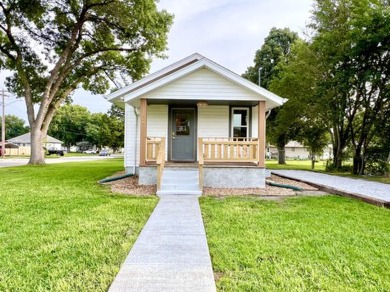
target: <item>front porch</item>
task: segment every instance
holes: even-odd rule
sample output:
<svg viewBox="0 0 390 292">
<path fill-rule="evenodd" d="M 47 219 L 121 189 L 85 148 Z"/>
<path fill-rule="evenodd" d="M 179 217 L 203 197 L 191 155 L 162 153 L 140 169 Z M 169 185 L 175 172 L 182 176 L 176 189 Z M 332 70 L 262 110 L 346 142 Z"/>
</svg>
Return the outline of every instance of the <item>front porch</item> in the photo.
<svg viewBox="0 0 390 292">
<path fill-rule="evenodd" d="M 194 193 L 201 194 L 203 187 L 222 188 L 264 188 L 266 172 L 264 167 L 259 166 L 264 164 L 264 159 L 261 159 L 260 148 L 259 146 L 260 142 L 258 138 L 207 138 L 201 137 L 197 139 L 197 161 L 193 162 L 166 162 L 166 137 L 147 137 L 145 143 L 145 164 L 139 167 L 139 183 L 147 185 L 156 184 L 159 195 L 169 190 L 171 192 L 180 192 L 181 194 Z M 167 171 L 169 174 L 164 175 Z M 167 183 L 170 187 L 166 187 Z"/>
<path fill-rule="evenodd" d="M 284 99 L 262 88 L 199 54 L 194 54 L 108 95 L 109 100 L 125 108 L 125 168 L 128 173 L 139 173 L 141 184 L 157 184 L 161 190 L 165 181 L 164 173 L 186 163 L 191 163 L 196 174 L 192 176 L 197 178 L 198 192 L 204 186 L 234 188 L 264 187 L 265 179 L 265 132 L 266 112 L 282 104 Z M 181 181 L 180 173 L 174 173 L 171 184 Z"/>
</svg>

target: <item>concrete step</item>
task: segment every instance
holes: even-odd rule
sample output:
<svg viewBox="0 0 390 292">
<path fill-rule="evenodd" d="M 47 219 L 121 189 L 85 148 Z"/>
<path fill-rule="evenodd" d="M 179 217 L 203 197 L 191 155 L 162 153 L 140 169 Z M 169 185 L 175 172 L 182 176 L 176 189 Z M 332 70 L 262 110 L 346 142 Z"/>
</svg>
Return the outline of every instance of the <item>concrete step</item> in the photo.
<svg viewBox="0 0 390 292">
<path fill-rule="evenodd" d="M 158 190 L 156 194 L 159 196 L 170 195 L 193 195 L 198 196 L 198 197 L 202 195 L 202 191 L 199 190 L 195 191 L 183 190 L 179 191 L 171 190 L 160 190 L 159 192 Z"/>
<path fill-rule="evenodd" d="M 199 185 L 194 183 L 190 184 L 164 184 L 164 182 L 161 186 L 161 189 L 164 190 L 199 190 Z"/>
<path fill-rule="evenodd" d="M 157 195 L 172 195 L 176 194 L 183 195 L 187 194 L 190 195 L 201 195 L 202 191 L 199 188 L 199 175 L 197 169 L 169 169 L 165 168 L 163 172 L 162 182 L 161 186 L 161 190 L 157 192 Z"/>
<path fill-rule="evenodd" d="M 198 176 L 194 177 L 165 177 L 163 176 L 162 182 L 165 184 L 190 184 L 198 181 Z"/>
<path fill-rule="evenodd" d="M 170 178 L 174 179 L 181 178 L 197 178 L 198 176 L 198 171 L 190 171 L 192 172 L 186 171 L 182 172 L 178 171 L 168 171 L 164 170 L 163 174 L 163 178 Z"/>
</svg>

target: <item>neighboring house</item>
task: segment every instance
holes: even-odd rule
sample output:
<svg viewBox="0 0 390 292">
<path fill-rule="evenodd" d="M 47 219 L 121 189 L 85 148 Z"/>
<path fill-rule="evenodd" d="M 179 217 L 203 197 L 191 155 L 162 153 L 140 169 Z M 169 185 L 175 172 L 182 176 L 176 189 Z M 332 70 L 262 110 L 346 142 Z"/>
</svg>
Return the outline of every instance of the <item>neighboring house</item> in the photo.
<svg viewBox="0 0 390 292">
<path fill-rule="evenodd" d="M 310 159 L 310 153 L 307 148 L 303 145 L 296 141 L 289 141 L 285 146 L 285 155 L 286 159 Z M 278 156 L 278 151 L 276 147 L 277 146 L 270 145 L 269 147 L 269 151 L 271 155 L 272 158 L 277 158 Z"/>
<path fill-rule="evenodd" d="M 17 149 L 12 149 L 10 155 L 30 155 L 31 153 L 31 138 L 30 133 L 28 133 L 12 138 L 8 140 L 7 141 L 17 145 L 20 147 Z M 44 138 L 44 142 L 43 144 L 46 149 L 53 148 L 58 150 L 62 149 L 62 144 L 63 142 L 59 140 L 48 135 L 47 136 L 45 140 Z"/>
<path fill-rule="evenodd" d="M 110 101 L 125 108 L 125 168 L 128 173 L 139 173 L 139 184 L 159 184 L 162 169 L 166 160 L 165 170 L 169 167 L 185 166 L 189 168 L 199 169 L 200 186 L 235 188 L 235 187 L 265 187 L 265 122 L 266 112 L 282 104 L 284 99 L 262 88 L 199 54 L 194 54 L 186 58 L 110 94 L 106 98 Z"/>
<path fill-rule="evenodd" d="M 285 155 L 286 159 L 296 159 L 300 160 L 311 159 L 311 157 L 309 149 L 300 143 L 296 141 L 289 141 L 285 146 Z M 330 158 L 331 156 L 331 145 L 329 145 L 324 148 L 322 153 L 318 158 L 325 160 Z M 268 148 L 268 157 L 271 158 L 277 158 L 278 156 L 278 151 L 276 147 L 277 146 L 270 145 Z"/>
<path fill-rule="evenodd" d="M 11 152 L 16 151 L 19 147 L 18 145 L 11 143 L 7 142 L 3 143 L 5 144 L 5 150 L 4 155 L 12 155 Z M 1 157 L 3 152 L 2 148 L 3 144 L 1 140 L 0 143 L 0 155 Z"/>
</svg>

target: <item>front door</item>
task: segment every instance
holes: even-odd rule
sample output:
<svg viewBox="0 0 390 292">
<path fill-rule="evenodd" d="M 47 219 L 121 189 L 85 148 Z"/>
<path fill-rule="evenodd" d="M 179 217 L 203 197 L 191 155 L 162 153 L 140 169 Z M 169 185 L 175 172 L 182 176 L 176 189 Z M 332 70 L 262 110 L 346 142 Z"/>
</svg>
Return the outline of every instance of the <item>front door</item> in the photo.
<svg viewBox="0 0 390 292">
<path fill-rule="evenodd" d="M 171 108 L 171 161 L 195 161 L 195 141 L 196 137 L 195 132 L 195 109 L 187 108 Z"/>
</svg>

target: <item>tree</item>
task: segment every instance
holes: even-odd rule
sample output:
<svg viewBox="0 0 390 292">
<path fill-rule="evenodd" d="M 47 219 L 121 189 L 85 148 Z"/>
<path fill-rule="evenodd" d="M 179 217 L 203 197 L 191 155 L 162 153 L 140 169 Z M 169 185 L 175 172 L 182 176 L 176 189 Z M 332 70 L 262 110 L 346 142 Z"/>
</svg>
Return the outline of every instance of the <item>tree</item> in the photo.
<svg viewBox="0 0 390 292">
<path fill-rule="evenodd" d="M 165 11 L 158 11 L 154 0 L 134 0 L 130 1 L 106 0 L 60 1 L 38 0 L 5 0 L 0 2 L 0 69 L 7 69 L 13 71 L 14 75 L 6 80 L 8 89 L 18 96 L 24 97 L 26 104 L 32 144 L 30 164 L 44 164 L 43 139 L 47 133 L 50 124 L 60 105 L 80 86 L 94 93 L 103 93 L 110 87 L 110 80 L 114 80 L 124 73 L 137 80 L 148 71 L 152 56 L 162 57 L 167 43 L 167 36 L 173 17 Z M 34 104 L 40 105 L 38 110 L 34 110 Z"/>
<path fill-rule="evenodd" d="M 388 1 L 378 0 L 373 1 L 353 0 L 322 0 L 316 2 L 313 17 L 314 21 L 311 26 L 315 31 L 313 46 L 320 55 L 320 62 L 327 65 L 327 69 L 324 73 L 323 81 L 320 87 L 325 101 L 328 106 L 327 111 L 329 118 L 333 123 L 334 144 L 334 161 L 336 169 L 341 166 L 343 148 L 350 144 L 353 150 L 353 174 L 363 174 L 365 165 L 366 153 L 377 129 L 375 125 L 378 119 L 386 120 L 390 118 L 385 116 L 384 108 L 390 101 L 389 85 L 390 81 L 390 34 L 390 10 Z"/>
<path fill-rule="evenodd" d="M 327 134 L 329 127 L 325 118 L 322 114 L 322 107 L 321 98 L 318 94 L 318 85 L 322 78 L 322 70 L 317 61 L 318 58 L 309 43 L 302 40 L 298 40 L 292 45 L 289 60 L 278 63 L 278 75 L 274 77 L 270 84 L 270 89 L 274 92 L 287 98 L 288 100 L 281 108 L 275 121 L 275 129 L 270 133 L 280 137 L 286 137 L 285 142 L 289 140 L 288 138 L 297 140 L 309 148 L 312 160 L 312 169 L 314 169 L 315 160 L 315 156 L 321 153 L 323 149 L 328 143 Z M 284 134 L 287 128 L 290 135 Z"/>
<path fill-rule="evenodd" d="M 115 114 L 119 114 L 119 110 L 114 112 L 111 110 L 108 112 L 112 114 L 95 113 L 91 115 L 90 122 L 85 126 L 86 136 L 86 140 L 92 144 L 96 145 L 100 148 L 107 147 L 105 146 L 112 148 L 114 152 L 115 152 L 124 145 L 124 123 L 122 119 L 115 116 Z"/>
<path fill-rule="evenodd" d="M 5 140 L 7 140 L 24 134 L 29 132 L 29 128 L 25 125 L 25 121 L 13 115 L 6 115 L 5 118 Z M 1 129 L 2 122 L 0 118 L 0 127 Z"/>
<path fill-rule="evenodd" d="M 254 59 L 254 66 L 250 66 L 242 76 L 247 79 L 257 84 L 259 79 L 259 68 L 261 68 L 261 86 L 269 90 L 269 84 L 274 77 L 278 75 L 278 70 L 277 65 L 282 61 L 287 59 L 290 53 L 291 46 L 298 38 L 298 34 L 287 28 L 282 29 L 278 29 L 274 27 L 270 31 L 268 36 L 264 39 L 264 43 L 260 49 L 256 51 Z"/>
<path fill-rule="evenodd" d="M 272 28 L 269 34 L 265 39 L 261 49 L 256 51 L 254 61 L 255 65 L 247 68 L 247 71 L 241 76 L 255 83 L 258 83 L 259 75 L 259 70 L 261 75 L 261 86 L 268 89 L 271 82 L 278 74 L 279 70 L 277 65 L 281 62 L 287 62 L 290 54 L 292 44 L 298 39 L 298 35 L 287 28 L 283 29 Z M 273 110 L 267 121 L 267 138 L 278 147 L 278 159 L 279 164 L 285 164 L 285 153 L 284 148 L 290 139 L 292 133 L 288 129 L 289 124 L 281 124 L 277 117 L 281 108 Z"/>
<path fill-rule="evenodd" d="M 67 104 L 62 106 L 58 109 L 57 114 L 54 116 L 48 131 L 49 135 L 51 135 L 60 140 L 63 141 L 67 148 L 68 153 L 71 146 L 76 145 L 76 143 L 85 140 L 87 136 L 86 126 L 91 119 L 91 114 L 86 107 L 78 105 Z"/>
</svg>

